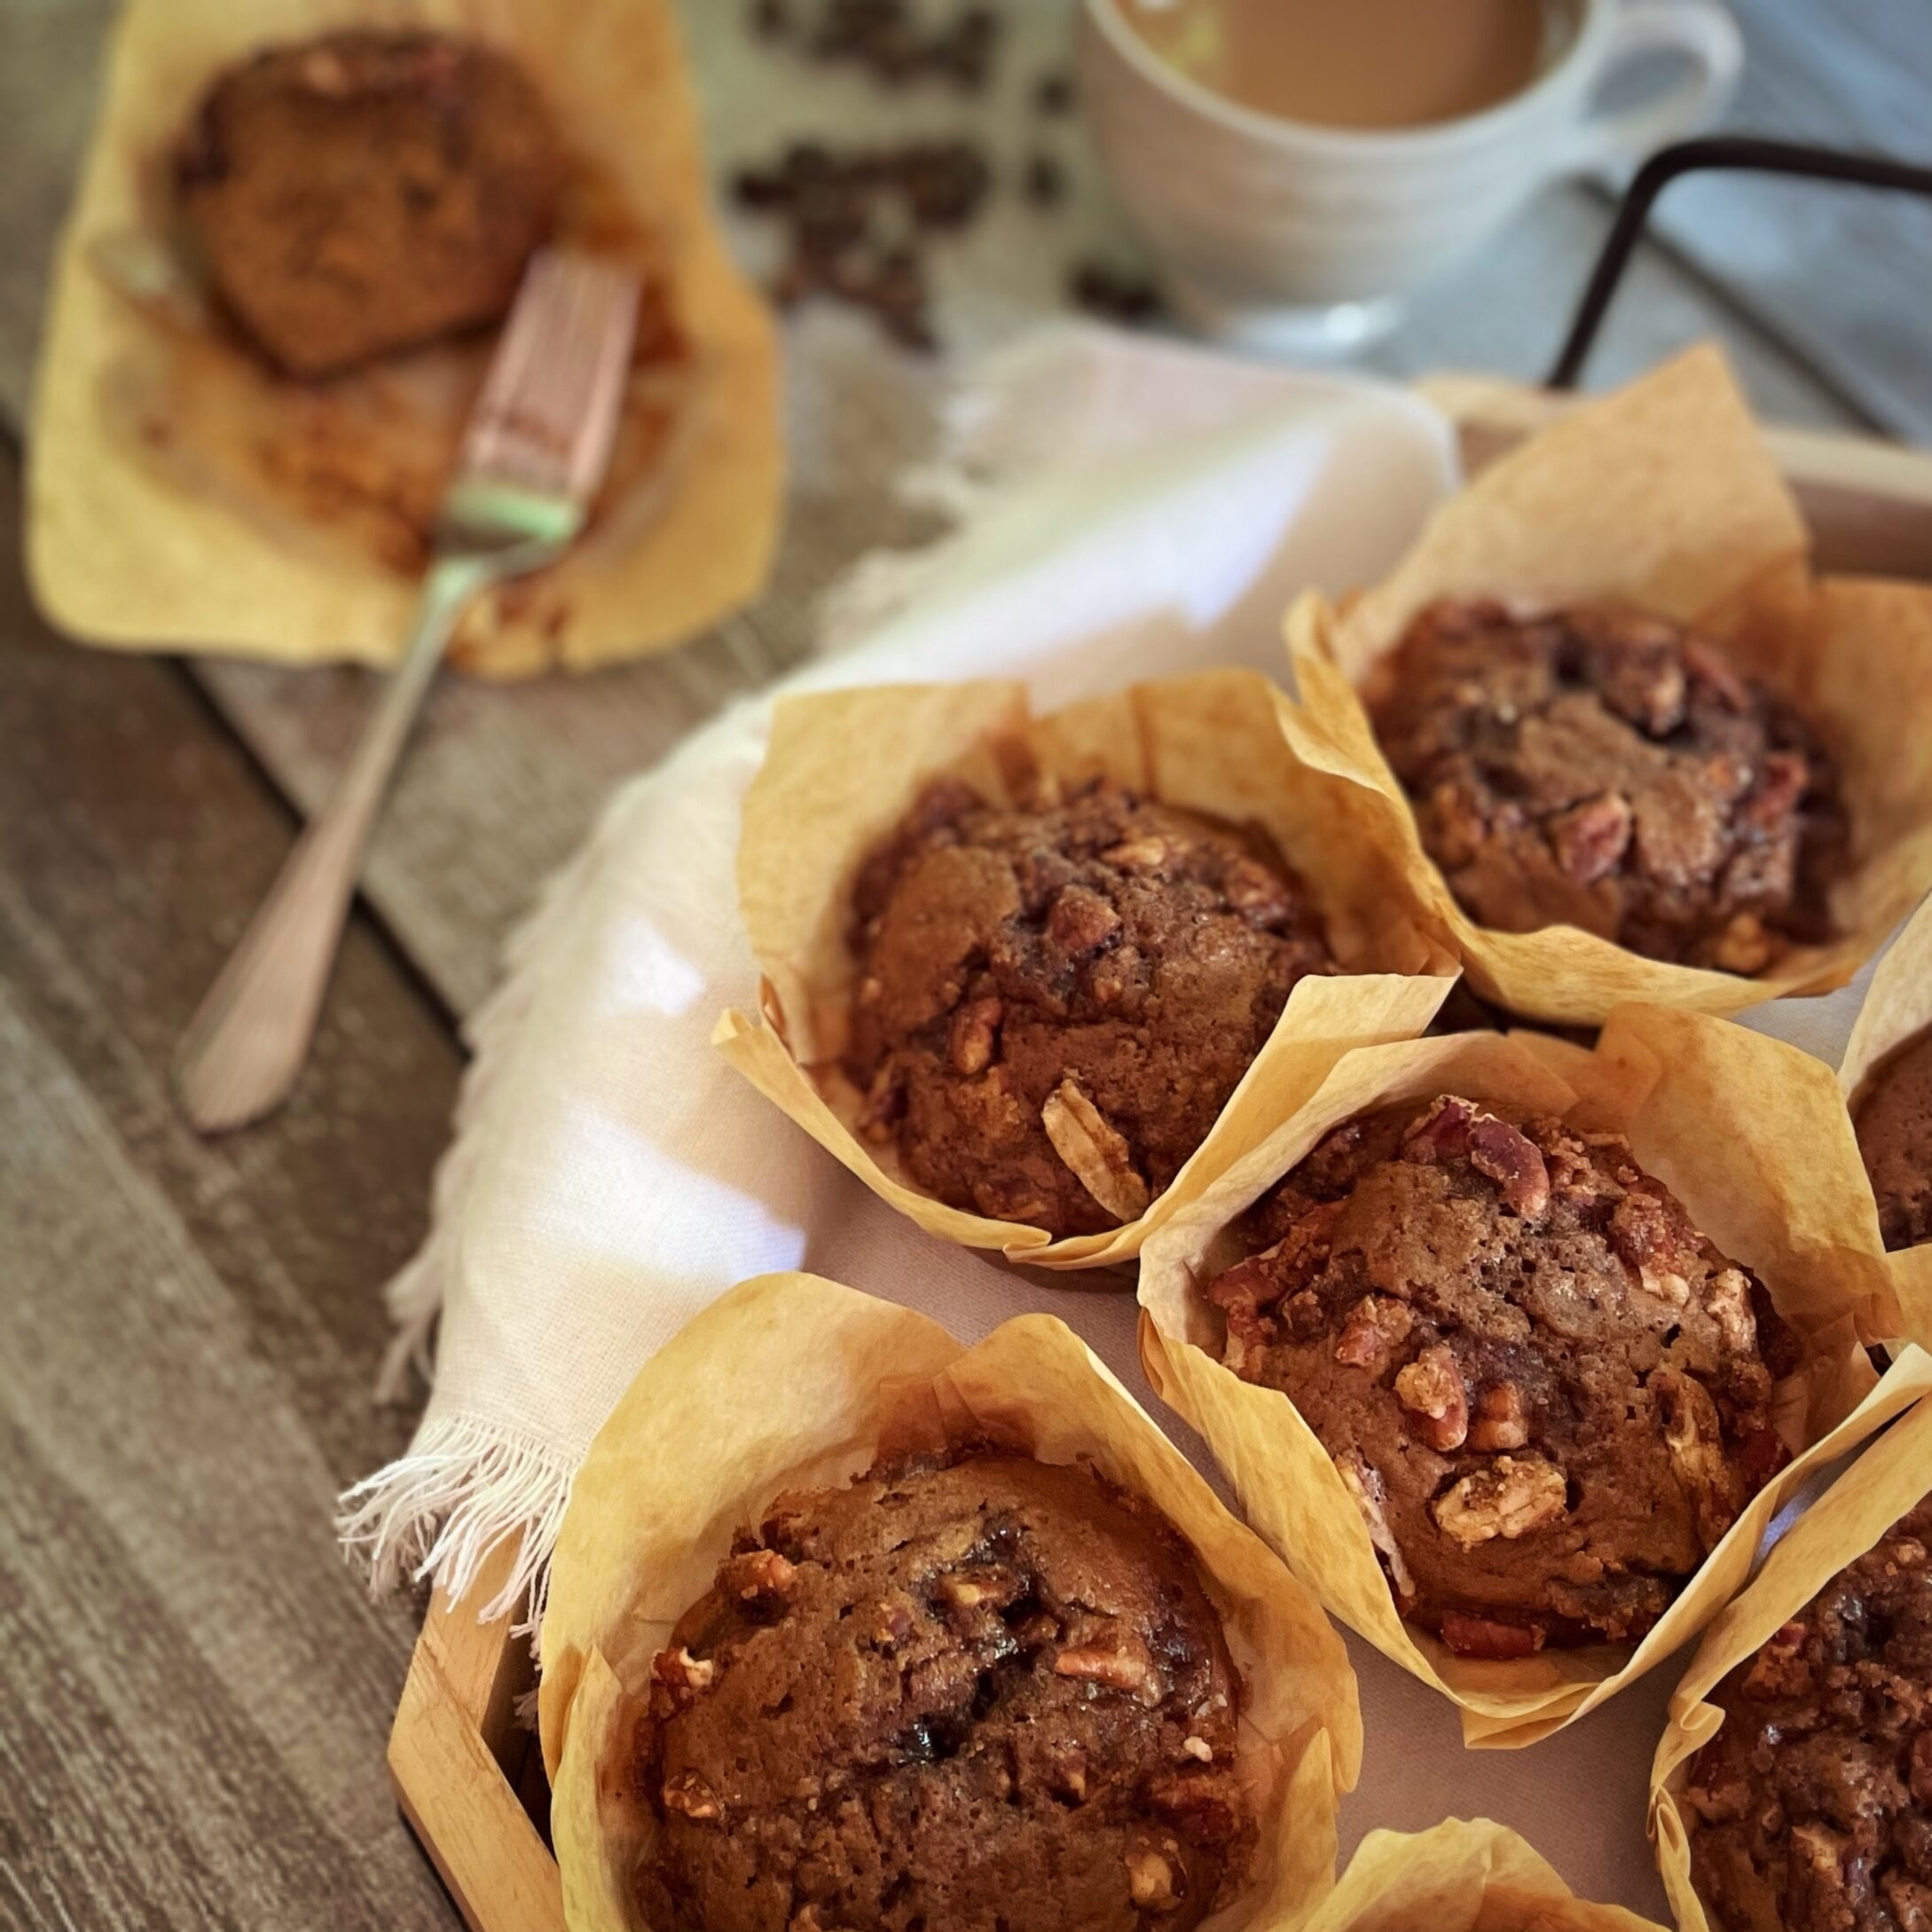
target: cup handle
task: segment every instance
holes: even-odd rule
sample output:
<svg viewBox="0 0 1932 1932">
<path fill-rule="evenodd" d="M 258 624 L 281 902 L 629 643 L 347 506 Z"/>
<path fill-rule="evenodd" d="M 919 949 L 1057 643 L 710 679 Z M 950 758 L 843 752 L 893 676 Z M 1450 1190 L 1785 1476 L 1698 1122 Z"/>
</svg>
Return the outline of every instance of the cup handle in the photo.
<svg viewBox="0 0 1932 1932">
<path fill-rule="evenodd" d="M 1741 37 L 1732 17 L 1715 0 L 1620 0 L 1593 83 L 1598 87 L 1617 68 L 1643 55 L 1664 51 L 1683 55 L 1692 69 L 1651 100 L 1622 112 L 1588 114 L 1574 130 L 1559 164 L 1564 172 L 1584 170 L 1605 163 L 1638 160 L 1656 148 L 1692 133 L 1719 112 L 1730 96 L 1744 59 Z"/>
</svg>

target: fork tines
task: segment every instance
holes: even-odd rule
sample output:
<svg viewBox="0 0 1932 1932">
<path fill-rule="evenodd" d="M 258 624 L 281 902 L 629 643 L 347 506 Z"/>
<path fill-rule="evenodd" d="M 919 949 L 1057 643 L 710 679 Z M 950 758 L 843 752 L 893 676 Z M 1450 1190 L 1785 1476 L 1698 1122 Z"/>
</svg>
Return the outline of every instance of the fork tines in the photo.
<svg viewBox="0 0 1932 1932">
<path fill-rule="evenodd" d="M 552 247 L 532 256 L 466 434 L 458 472 L 459 482 L 485 477 L 526 490 L 585 500 L 596 489 L 609 459 L 619 413 L 617 404 L 628 370 L 640 288 L 635 274 L 605 259 Z"/>
</svg>

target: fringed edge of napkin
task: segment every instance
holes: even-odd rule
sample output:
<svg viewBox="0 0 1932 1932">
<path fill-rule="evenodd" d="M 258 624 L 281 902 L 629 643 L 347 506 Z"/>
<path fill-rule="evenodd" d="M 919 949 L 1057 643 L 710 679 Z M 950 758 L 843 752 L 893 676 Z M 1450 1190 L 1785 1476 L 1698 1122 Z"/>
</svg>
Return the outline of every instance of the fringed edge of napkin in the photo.
<svg viewBox="0 0 1932 1932">
<path fill-rule="evenodd" d="M 550 1559 L 568 1502 L 575 1461 L 487 1422 L 445 1417 L 424 1425 L 407 1455 L 344 1493 L 336 1528 L 342 1544 L 366 1565 L 373 1592 L 383 1595 L 407 1581 L 430 1578 L 454 1602 L 468 1594 L 486 1559 L 514 1538 L 518 1545 L 509 1573 L 497 1592 L 477 1608 L 480 1623 L 522 1613 L 512 1634 L 534 1636 L 542 1620 Z"/>
<path fill-rule="evenodd" d="M 335 1529 L 345 1551 L 365 1567 L 373 1595 L 384 1596 L 406 1582 L 430 1582 L 455 1603 L 468 1594 L 486 1558 L 514 1538 L 515 1559 L 498 1591 L 478 1609 L 478 1622 L 492 1622 L 528 1606 L 516 1632 L 533 1636 L 541 1620 L 550 1559 L 578 1460 L 504 1424 L 475 1418 L 435 1416 L 433 1402 L 405 1454 L 342 1493 Z M 544 884 L 535 907 L 505 942 L 503 982 L 462 1028 L 473 1056 L 458 1093 L 452 1142 L 438 1164 L 433 1188 L 432 1230 L 423 1247 L 384 1291 L 397 1330 L 377 1376 L 376 1401 L 403 1401 L 413 1370 L 428 1383 L 435 1379 L 432 1339 L 446 1293 L 459 1198 L 473 1183 L 485 1148 L 479 1121 L 494 1087 L 495 1060 L 508 1057 L 512 1037 L 542 993 L 546 960 L 558 952 L 568 924 L 599 870 L 640 778 L 624 783 L 612 795 L 584 846 Z"/>
</svg>

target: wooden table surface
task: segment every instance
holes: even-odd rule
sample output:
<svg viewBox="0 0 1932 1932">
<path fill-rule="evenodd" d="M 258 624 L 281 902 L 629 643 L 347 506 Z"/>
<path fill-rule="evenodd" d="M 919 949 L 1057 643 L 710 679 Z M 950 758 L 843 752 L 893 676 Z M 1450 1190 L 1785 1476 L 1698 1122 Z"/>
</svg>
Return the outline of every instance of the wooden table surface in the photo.
<svg viewBox="0 0 1932 1932">
<path fill-rule="evenodd" d="M 208 1145 L 186 1130 L 166 1089 L 171 1046 L 349 744 L 370 692 L 365 674 L 95 654 L 56 640 L 34 616 L 20 572 L 20 467 L 46 264 L 91 113 L 106 0 L 0 0 L 0 1928 L 447 1928 L 455 1913 L 397 1818 L 381 1771 L 381 1748 L 421 1605 L 371 1603 L 331 1539 L 334 1493 L 404 1444 L 412 1411 L 375 1408 L 368 1393 L 388 1333 L 379 1288 L 418 1242 L 463 1059 L 459 1026 L 494 982 L 502 938 L 617 778 L 648 766 L 695 723 L 806 652 L 815 595 L 864 549 L 918 539 L 931 526 L 895 499 L 894 480 L 928 445 L 947 363 L 884 350 L 862 319 L 810 309 L 786 323 L 793 491 L 782 559 L 766 600 L 679 654 L 577 682 L 439 688 L 379 836 L 310 1068 L 289 1108 L 261 1128 Z M 1629 374 L 1697 335 L 1722 338 L 1765 414 L 1932 442 L 1932 208 L 1798 185 L 1708 181 L 1674 190 L 1614 310 L 1592 381 Z M 998 86 L 980 101 L 925 91 L 883 98 L 860 80 L 803 69 L 747 39 L 737 0 L 687 0 L 683 9 L 719 176 L 802 132 L 975 131 L 989 144 L 1005 186 L 985 222 L 940 251 L 941 329 L 954 357 L 1001 342 L 1057 306 L 1068 261 L 1096 250 L 1131 262 L 1133 247 L 1070 121 L 1041 121 L 1028 102 L 1034 78 L 1067 62 L 1068 7 L 1013 0 Z M 1740 0 L 1750 61 L 1732 124 L 1932 158 L 1932 41 L 1923 0 Z M 1424 296 L 1372 365 L 1397 374 L 1454 366 L 1533 378 L 1547 365 L 1608 216 L 1604 190 L 1551 188 L 1480 263 Z M 1044 145 L 1070 169 L 1067 204 L 1041 213 L 1010 188 L 1025 155 Z M 747 227 L 735 238 L 759 265 L 771 238 Z"/>
</svg>

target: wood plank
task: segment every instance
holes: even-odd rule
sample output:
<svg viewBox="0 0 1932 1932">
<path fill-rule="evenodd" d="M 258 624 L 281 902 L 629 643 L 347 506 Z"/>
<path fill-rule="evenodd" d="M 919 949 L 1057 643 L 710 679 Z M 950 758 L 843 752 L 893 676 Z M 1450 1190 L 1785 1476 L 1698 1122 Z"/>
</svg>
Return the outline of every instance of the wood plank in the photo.
<svg viewBox="0 0 1932 1932">
<path fill-rule="evenodd" d="M 316 1061 L 287 1113 L 252 1133 L 202 1144 L 179 1121 L 165 1086 L 177 1030 L 292 838 L 291 820 L 175 666 L 84 654 L 50 637 L 27 613 L 12 537 L 0 567 L 0 1222 L 8 1231 L 0 1429 L 0 1922 L 46 1928 L 435 1928 L 455 1920 L 390 1805 L 379 1767 L 416 1619 L 408 1601 L 374 1607 L 335 1547 L 330 1525 L 336 1489 L 402 1446 L 411 1418 L 374 1408 L 368 1392 L 388 1335 L 377 1287 L 419 1241 L 460 1063 L 452 1041 L 362 920 L 354 922 Z M 0 464 L 0 523 L 18 530 L 18 475 Z"/>
<path fill-rule="evenodd" d="M 514 1700 L 533 1681 L 528 1641 L 514 1633 L 511 1618 L 487 1626 L 437 1593 L 414 1654 L 389 1741 L 388 1762 L 400 1804 L 475 1932 L 563 1932 L 562 1891 L 555 1862 L 524 1804 L 516 1782 L 535 1740 L 514 1720 Z M 472 1601 L 493 1598 L 508 1569 L 508 1546 L 484 1561 Z"/>
<path fill-rule="evenodd" d="M 0 1680 L 8 1713 L 0 1791 L 0 1844 L 77 1922 L 114 1926 L 438 1927 L 449 1915 L 390 1810 L 376 1766 L 410 1632 L 407 1606 L 373 1608 L 334 1549 L 328 1522 L 336 1478 L 256 1345 L 247 1319 L 166 1199 L 130 1157 L 107 1115 L 6 992 L 0 989 L 0 1106 L 11 1126 L 0 1152 L 0 1223 L 9 1228 L 8 1345 L 0 1360 Z"/>
</svg>

